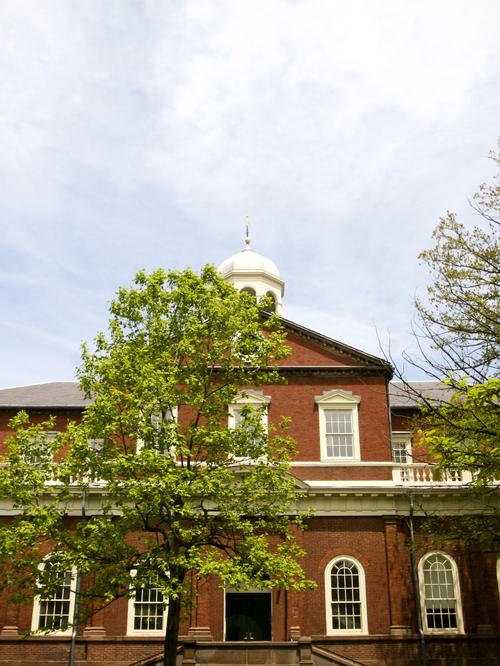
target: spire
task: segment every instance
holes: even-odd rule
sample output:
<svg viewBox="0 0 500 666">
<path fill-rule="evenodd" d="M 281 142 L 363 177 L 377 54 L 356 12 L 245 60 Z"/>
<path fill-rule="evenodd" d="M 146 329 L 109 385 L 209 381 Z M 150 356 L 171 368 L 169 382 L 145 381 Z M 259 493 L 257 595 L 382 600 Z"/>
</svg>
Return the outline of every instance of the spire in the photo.
<svg viewBox="0 0 500 666">
<path fill-rule="evenodd" d="M 247 214 L 245 217 L 245 238 L 244 240 L 245 244 L 245 248 L 243 249 L 250 249 L 251 239 L 249 233 L 250 224 L 251 224 L 250 218 Z"/>
</svg>

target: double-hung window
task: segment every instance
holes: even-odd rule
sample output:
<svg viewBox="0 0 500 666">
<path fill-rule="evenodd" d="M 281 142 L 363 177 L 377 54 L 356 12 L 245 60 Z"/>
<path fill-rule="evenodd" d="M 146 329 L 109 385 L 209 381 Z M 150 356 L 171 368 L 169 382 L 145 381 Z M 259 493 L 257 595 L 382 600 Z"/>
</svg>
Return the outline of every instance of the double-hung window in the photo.
<svg viewBox="0 0 500 666">
<path fill-rule="evenodd" d="M 421 559 L 419 566 L 420 589 L 424 629 L 428 632 L 462 632 L 463 628 L 460 598 L 460 591 L 457 568 L 453 559 L 442 552 L 434 552 L 428 554 Z"/>
<path fill-rule="evenodd" d="M 134 588 L 134 593 L 129 600 L 128 625 L 127 634 L 163 634 L 165 630 L 168 604 L 161 590 L 154 581 L 150 580 L 148 585 Z"/>
<path fill-rule="evenodd" d="M 327 633 L 329 635 L 356 633 L 367 633 L 367 620 L 365 590 L 364 570 L 360 563 L 352 557 L 341 556 L 334 559 L 327 567 L 325 571 L 325 578 Z"/>
<path fill-rule="evenodd" d="M 411 433 L 399 433 L 393 432 L 392 437 L 392 459 L 395 464 L 404 464 L 412 462 L 411 445 Z"/>
<path fill-rule="evenodd" d="M 228 413 L 228 425 L 230 429 L 238 430 L 241 434 L 241 441 L 235 440 L 235 459 L 241 462 L 246 459 L 251 460 L 256 460 L 255 449 L 260 449 L 259 442 L 263 433 L 267 433 L 268 423 L 268 407 L 272 397 L 263 394 L 263 392 L 252 389 L 248 389 L 239 393 L 236 397 L 235 401 L 229 406 Z"/>
<path fill-rule="evenodd" d="M 73 620 L 75 597 L 76 570 L 64 570 L 48 558 L 41 567 L 42 576 L 49 576 L 51 585 L 51 594 L 42 592 L 34 600 L 32 626 L 32 631 L 49 631 L 56 634 L 64 635 L 70 633 Z"/>
<path fill-rule="evenodd" d="M 359 441 L 358 408 L 360 398 L 351 392 L 338 389 L 329 391 L 315 397 L 315 401 L 318 406 L 320 439 L 321 459 L 325 461 L 354 461 L 360 459 Z"/>
<path fill-rule="evenodd" d="M 166 455 L 171 455 L 174 451 L 174 446 L 178 416 L 178 408 L 175 406 L 160 410 L 154 411 L 149 418 L 144 430 L 144 436 L 138 437 L 136 445 L 136 452 L 139 453 L 146 446 Z"/>
</svg>

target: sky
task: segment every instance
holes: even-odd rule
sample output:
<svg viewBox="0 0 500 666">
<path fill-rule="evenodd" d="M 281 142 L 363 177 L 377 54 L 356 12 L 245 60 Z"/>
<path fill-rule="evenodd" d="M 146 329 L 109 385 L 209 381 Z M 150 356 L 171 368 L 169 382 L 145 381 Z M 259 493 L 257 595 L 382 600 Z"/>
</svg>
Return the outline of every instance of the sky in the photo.
<svg viewBox="0 0 500 666">
<path fill-rule="evenodd" d="M 495 169 L 488 157 L 500 134 L 500 3 L 496 0 L 418 1 L 348 0 L 0 0 L 0 387 L 73 379 L 82 343 L 107 327 L 109 302 L 119 286 L 128 286 L 139 269 L 200 267 L 208 262 L 217 265 L 243 247 L 245 215 L 250 215 L 252 248 L 275 261 L 286 284 L 283 316 L 378 357 L 389 350 L 400 367 L 402 351 L 416 348 L 411 334 L 415 296 L 424 293 L 429 277 L 417 254 L 432 245 L 432 230 L 448 209 L 471 227 L 476 221 L 468 202 L 482 181 L 490 181 Z M 406 365 L 407 379 L 421 378 L 421 374 Z"/>
</svg>

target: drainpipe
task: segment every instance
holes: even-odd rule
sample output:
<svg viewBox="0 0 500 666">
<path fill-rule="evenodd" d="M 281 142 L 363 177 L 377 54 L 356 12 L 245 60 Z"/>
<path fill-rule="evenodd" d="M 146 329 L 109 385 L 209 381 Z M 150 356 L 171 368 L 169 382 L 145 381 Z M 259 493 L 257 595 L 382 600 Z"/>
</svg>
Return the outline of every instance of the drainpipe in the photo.
<svg viewBox="0 0 500 666">
<path fill-rule="evenodd" d="M 74 592 L 75 596 L 73 611 L 71 639 L 68 662 L 68 666 L 74 666 L 75 662 L 76 641 L 77 635 L 78 625 L 79 597 L 81 581 L 81 578 L 77 570 L 76 575 L 76 580 Z M 81 511 L 82 518 L 86 517 L 87 490 L 84 488 L 82 492 Z"/>
<path fill-rule="evenodd" d="M 427 651 L 424 632 L 422 624 L 421 607 L 420 592 L 417 567 L 415 551 L 414 526 L 413 522 L 414 508 L 414 497 L 413 493 L 409 493 L 409 511 L 408 522 L 410 534 L 411 564 L 413 587 L 416 609 L 416 615 L 417 625 L 420 641 L 421 663 L 422 666 L 427 666 Z"/>
<path fill-rule="evenodd" d="M 75 600 L 74 607 L 72 628 L 70 649 L 68 662 L 69 666 L 74 666 L 75 662 L 75 653 L 77 633 L 78 626 L 77 625 L 77 620 L 79 600 L 80 584 L 81 578 L 77 571 L 76 576 L 76 581 L 74 593 L 75 595 Z"/>
</svg>

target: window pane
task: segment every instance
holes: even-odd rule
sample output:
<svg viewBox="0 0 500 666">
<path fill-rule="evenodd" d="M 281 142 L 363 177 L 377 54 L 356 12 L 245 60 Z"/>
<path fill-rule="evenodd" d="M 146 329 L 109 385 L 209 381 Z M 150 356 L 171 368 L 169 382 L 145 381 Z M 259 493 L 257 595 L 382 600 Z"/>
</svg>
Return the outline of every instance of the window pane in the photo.
<svg viewBox="0 0 500 666">
<path fill-rule="evenodd" d="M 134 608 L 134 630 L 139 631 L 163 631 L 163 620 L 165 605 L 162 592 L 157 587 L 145 587 L 136 589 Z"/>
<path fill-rule="evenodd" d="M 353 457 L 352 412 L 349 410 L 325 410 L 326 432 L 326 445 L 328 457 Z"/>
<path fill-rule="evenodd" d="M 424 599 L 427 624 L 429 629 L 454 629 L 458 628 L 457 607 L 452 564 L 445 556 L 436 553 L 426 558 L 423 568 L 424 580 Z"/>
<path fill-rule="evenodd" d="M 340 560 L 333 565 L 331 572 L 331 598 L 332 626 L 334 630 L 361 629 L 361 603 L 359 573 L 356 565 L 348 560 Z"/>
<path fill-rule="evenodd" d="M 403 464 L 408 462 L 408 454 L 407 443 L 400 441 L 394 441 L 392 444 L 392 450 L 393 460 L 395 463 L 399 463 Z"/>
<path fill-rule="evenodd" d="M 63 631 L 68 628 L 70 620 L 70 604 L 72 571 L 61 572 L 57 572 L 56 567 L 52 567 L 53 569 L 52 574 L 57 577 L 54 581 L 61 584 L 54 596 L 50 598 L 39 598 L 39 612 L 38 629 L 49 629 Z M 50 562 L 44 566 L 51 567 Z"/>
</svg>

